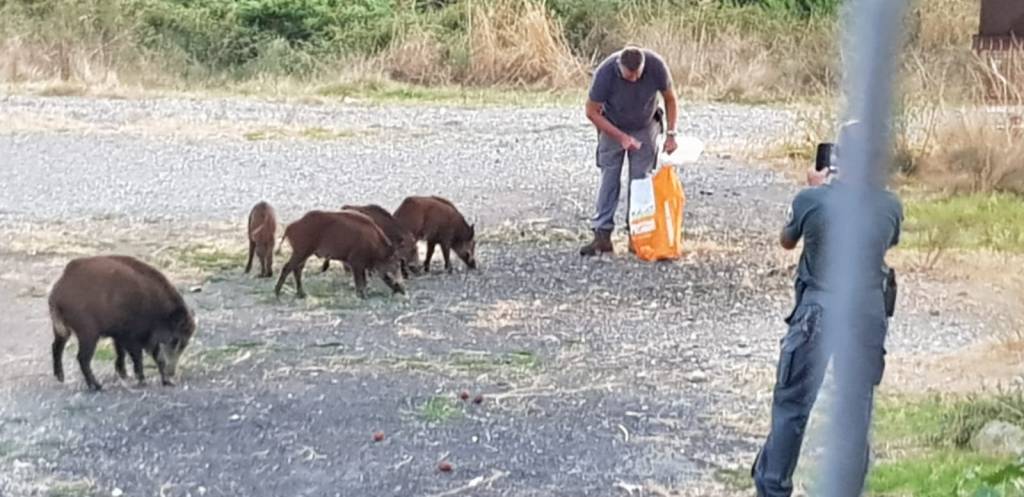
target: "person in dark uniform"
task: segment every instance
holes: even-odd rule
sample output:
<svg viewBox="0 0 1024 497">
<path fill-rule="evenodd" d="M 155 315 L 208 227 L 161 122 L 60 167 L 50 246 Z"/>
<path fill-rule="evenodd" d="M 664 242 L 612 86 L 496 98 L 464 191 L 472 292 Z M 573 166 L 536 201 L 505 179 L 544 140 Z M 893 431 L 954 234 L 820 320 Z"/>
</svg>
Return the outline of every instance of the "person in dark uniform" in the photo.
<svg viewBox="0 0 1024 497">
<path fill-rule="evenodd" d="M 815 401 L 830 359 L 836 362 L 837 403 L 843 407 L 836 410 L 846 432 L 840 452 L 843 461 L 835 470 L 840 488 L 858 489 L 854 495 L 861 495 L 868 467 L 868 436 L 875 387 L 880 383 L 884 369 L 885 341 L 891 308 L 886 285 L 893 284 L 884 259 L 887 250 L 898 243 L 903 216 L 902 206 L 897 196 L 886 190 L 882 180 L 857 194 L 863 201 L 863 215 L 870 216 L 869 240 L 864 240 L 864 253 L 856 254 L 870 267 L 880 268 L 865 278 L 869 283 L 857 295 L 857 328 L 850 336 L 825 338 L 823 324 L 829 289 L 825 279 L 825 237 L 830 219 L 827 213 L 842 189 L 852 187 L 842 182 L 842 144 L 858 124 L 854 120 L 842 127 L 836 153 L 840 172 L 810 170 L 808 174 L 808 186 L 796 195 L 790 208 L 787 222 L 780 235 L 780 245 L 789 251 L 804 241 L 796 276 L 794 309 L 787 318 L 788 332 L 782 340 L 773 397 L 770 432 L 753 465 L 752 476 L 759 497 L 790 497 L 793 492 L 792 476 L 796 467 L 808 418 Z M 858 361 L 854 367 L 846 368 L 841 361 Z M 837 371 L 854 371 L 841 374 Z"/>
</svg>

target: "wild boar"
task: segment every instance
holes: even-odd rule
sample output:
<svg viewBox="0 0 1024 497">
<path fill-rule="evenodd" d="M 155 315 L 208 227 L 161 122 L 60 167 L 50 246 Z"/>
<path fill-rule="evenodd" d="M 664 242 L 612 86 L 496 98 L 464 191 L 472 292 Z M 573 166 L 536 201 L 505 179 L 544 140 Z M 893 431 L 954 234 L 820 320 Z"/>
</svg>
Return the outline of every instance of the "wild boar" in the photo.
<svg viewBox="0 0 1024 497">
<path fill-rule="evenodd" d="M 267 202 L 261 201 L 254 206 L 250 212 L 248 220 L 248 229 L 247 229 L 249 245 L 248 259 L 244 273 L 249 273 L 252 268 L 254 254 L 259 258 L 261 269 L 258 276 L 262 278 L 271 277 L 273 273 L 273 254 L 277 222 L 274 209 Z"/>
<path fill-rule="evenodd" d="M 412 233 L 397 221 L 392 214 L 379 205 L 371 204 L 362 206 L 344 205 L 341 210 L 351 210 L 360 212 L 371 218 L 374 222 L 384 233 L 395 247 L 400 261 L 403 278 L 409 279 L 410 272 L 419 273 L 419 254 L 416 240 Z M 321 270 L 326 271 L 329 267 L 330 259 L 325 259 Z"/>
<path fill-rule="evenodd" d="M 297 221 L 290 224 L 285 230 L 283 238 L 287 239 L 292 248 L 292 255 L 283 268 L 275 288 L 275 294 L 279 296 L 282 287 L 289 273 L 295 274 L 296 294 L 301 299 L 306 295 L 302 288 L 301 276 L 306 262 L 310 256 L 315 255 L 321 258 L 339 260 L 347 264 L 352 270 L 358 295 L 362 298 L 366 298 L 367 270 L 374 270 L 394 293 L 405 293 L 399 260 L 395 248 L 381 229 L 367 215 L 354 211 L 329 212 L 325 211 L 310 211 Z"/>
<path fill-rule="evenodd" d="M 446 269 L 449 273 L 453 270 L 450 261 L 450 251 L 454 250 L 469 269 L 477 269 L 477 263 L 475 256 L 475 227 L 467 223 L 456 207 L 448 200 L 437 196 L 421 197 L 407 197 L 395 212 L 394 217 L 419 240 L 423 240 L 428 244 L 422 272 L 428 273 L 435 246 L 440 246 Z"/>
<path fill-rule="evenodd" d="M 156 361 L 163 385 L 173 385 L 171 379 L 175 377 L 178 360 L 195 332 L 196 326 L 194 314 L 186 305 L 181 295 L 160 271 L 130 256 L 107 255 L 74 259 L 70 261 L 50 291 L 48 303 L 54 336 L 52 347 L 53 371 L 58 381 L 64 382 L 62 359 L 65 346 L 72 334 L 77 337 L 78 345 L 77 359 L 88 387 L 96 391 L 102 388 L 91 370 L 91 360 L 100 337 L 113 338 L 116 354 L 115 369 L 122 379 L 126 378 L 125 353 L 131 356 L 135 375 L 140 384 L 144 383 L 143 351 L 148 352 Z"/>
</svg>

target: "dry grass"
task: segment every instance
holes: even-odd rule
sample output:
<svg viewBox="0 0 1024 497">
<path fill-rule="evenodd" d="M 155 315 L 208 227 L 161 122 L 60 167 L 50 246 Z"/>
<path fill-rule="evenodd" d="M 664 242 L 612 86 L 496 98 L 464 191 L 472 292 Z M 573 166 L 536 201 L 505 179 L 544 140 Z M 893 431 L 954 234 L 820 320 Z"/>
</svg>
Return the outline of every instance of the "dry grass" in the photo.
<svg viewBox="0 0 1024 497">
<path fill-rule="evenodd" d="M 963 112 L 939 129 L 935 147 L 926 154 L 915 174 L 929 184 L 957 193 L 1010 192 L 1024 194 L 1024 164 L 1019 160 L 1024 154 L 1024 141 L 1020 115 L 969 113 Z"/>
<path fill-rule="evenodd" d="M 788 100 L 803 96 L 828 95 L 836 82 L 834 38 L 835 28 L 831 22 L 817 20 L 804 22 L 796 26 L 787 25 L 796 21 L 782 21 L 759 15 L 765 24 L 754 27 L 752 17 L 760 14 L 753 10 L 745 14 L 741 12 L 734 17 L 721 14 L 719 9 L 697 8 L 683 11 L 676 15 L 649 19 L 639 16 L 628 16 L 624 20 L 621 37 L 638 45 L 650 47 L 662 55 L 672 71 L 675 83 L 687 94 L 710 99 L 736 101 Z"/>
<path fill-rule="evenodd" d="M 954 110 L 935 100 L 904 95 L 892 122 L 891 170 L 894 184 L 901 187 L 924 188 L 949 194 L 1009 193 L 1024 194 L 1024 164 L 1019 159 L 1024 153 L 1024 111 L 1019 107 L 991 108 L 980 101 Z M 797 112 L 795 132 L 769 147 L 759 151 L 758 158 L 781 162 L 797 181 L 802 181 L 802 174 L 813 162 L 817 143 L 835 141 L 839 118 L 834 107 L 820 106 L 802 109 Z"/>
<path fill-rule="evenodd" d="M 50 14 L 42 17 L 25 16 L 17 3 L 0 4 L 0 82 L 11 84 L 24 83 L 65 83 L 65 88 L 116 88 L 127 86 L 167 86 L 176 83 L 172 75 L 183 67 L 185 61 L 169 53 L 156 55 L 144 52 L 138 44 L 134 21 L 116 3 L 102 0 L 85 0 L 78 2 L 67 2 Z M 84 92 L 78 89 L 71 94 Z"/>
<path fill-rule="evenodd" d="M 13 85 L 49 83 L 48 93 L 56 95 L 96 94 L 95 88 L 137 87 L 282 95 L 315 94 L 315 88 L 342 81 L 357 94 L 362 86 L 378 87 L 396 81 L 428 86 L 461 85 L 484 87 L 579 90 L 586 85 L 586 67 L 594 54 L 574 54 L 558 21 L 541 0 L 497 0 L 493 2 L 466 2 L 456 5 L 466 31 L 451 31 L 427 19 L 403 24 L 389 47 L 379 54 L 314 57 L 280 43 L 269 48 L 239 74 L 231 75 L 196 66 L 171 49 L 156 53 L 139 45 L 138 20 L 108 0 L 85 0 L 44 18 L 18 17 L 16 8 L 7 6 L 0 24 L 0 83 Z M 685 97 L 737 101 L 782 101 L 831 98 L 839 81 L 838 21 L 822 18 L 803 20 L 753 9 L 723 9 L 700 5 L 674 8 L 672 16 L 659 15 L 666 7 L 627 9 L 603 24 L 613 25 L 610 39 L 652 47 L 666 58 Z M 973 0 L 931 0 L 920 4 L 907 19 L 908 44 L 904 57 L 904 84 L 907 94 L 945 100 L 972 101 L 1012 98 L 1024 89 L 1022 58 L 1003 55 L 977 56 L 970 51 L 971 36 L 977 28 L 977 2 Z M 309 69 L 289 74 L 287 66 L 299 58 Z M 435 97 L 427 91 L 420 98 Z"/>
<path fill-rule="evenodd" d="M 453 78 L 452 69 L 444 60 L 446 47 L 431 32 L 420 26 L 414 26 L 389 47 L 380 59 L 389 77 L 395 80 L 409 82 L 422 85 L 437 85 L 451 82 Z"/>
<path fill-rule="evenodd" d="M 583 67 L 573 55 L 562 31 L 543 4 L 530 0 L 499 0 L 492 2 L 471 3 L 468 39 L 469 53 L 468 73 L 463 77 L 466 83 L 480 85 L 500 84 L 554 88 L 579 85 L 583 80 Z"/>
</svg>

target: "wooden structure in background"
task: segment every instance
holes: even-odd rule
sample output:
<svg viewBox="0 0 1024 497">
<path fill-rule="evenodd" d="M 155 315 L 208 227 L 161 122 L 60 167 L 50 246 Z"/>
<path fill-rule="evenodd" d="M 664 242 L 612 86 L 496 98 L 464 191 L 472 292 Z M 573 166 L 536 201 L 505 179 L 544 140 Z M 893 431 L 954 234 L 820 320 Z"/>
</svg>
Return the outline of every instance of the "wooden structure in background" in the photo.
<svg viewBox="0 0 1024 497">
<path fill-rule="evenodd" d="M 1000 51 L 1021 48 L 1024 37 L 1024 0 L 981 0 L 981 8 L 979 33 L 974 37 L 973 48 L 977 51 Z"/>
<path fill-rule="evenodd" d="M 1013 103 L 1019 105 L 1024 103 L 1024 38 L 1024 0 L 981 0 L 979 31 L 974 37 L 972 47 L 985 69 L 978 72 L 985 99 L 991 103 Z"/>
</svg>

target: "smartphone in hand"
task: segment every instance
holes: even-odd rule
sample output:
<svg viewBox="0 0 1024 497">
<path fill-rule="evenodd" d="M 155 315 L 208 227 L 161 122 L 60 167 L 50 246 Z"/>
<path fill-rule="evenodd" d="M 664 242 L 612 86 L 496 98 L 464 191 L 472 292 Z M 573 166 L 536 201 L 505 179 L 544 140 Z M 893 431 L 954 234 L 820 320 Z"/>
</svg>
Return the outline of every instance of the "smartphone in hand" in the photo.
<svg viewBox="0 0 1024 497">
<path fill-rule="evenodd" d="M 817 147 L 815 162 L 815 171 L 832 170 L 834 166 L 833 159 L 834 144 L 829 142 L 822 143 L 819 143 Z"/>
</svg>

